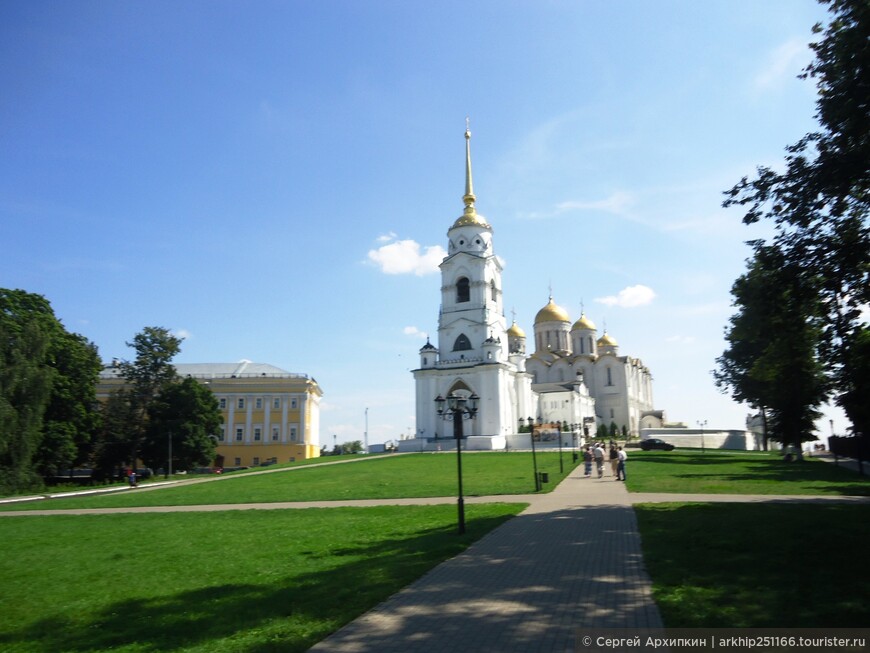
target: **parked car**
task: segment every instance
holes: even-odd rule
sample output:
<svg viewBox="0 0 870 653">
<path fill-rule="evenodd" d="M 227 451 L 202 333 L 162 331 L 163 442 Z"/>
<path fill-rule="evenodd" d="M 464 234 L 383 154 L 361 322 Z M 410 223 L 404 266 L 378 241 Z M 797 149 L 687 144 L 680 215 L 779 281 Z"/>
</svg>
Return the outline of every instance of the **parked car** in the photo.
<svg viewBox="0 0 870 653">
<path fill-rule="evenodd" d="M 654 438 L 651 438 L 641 441 L 640 446 L 643 451 L 655 450 L 661 450 L 670 451 L 674 450 L 675 446 L 660 439 Z"/>
</svg>

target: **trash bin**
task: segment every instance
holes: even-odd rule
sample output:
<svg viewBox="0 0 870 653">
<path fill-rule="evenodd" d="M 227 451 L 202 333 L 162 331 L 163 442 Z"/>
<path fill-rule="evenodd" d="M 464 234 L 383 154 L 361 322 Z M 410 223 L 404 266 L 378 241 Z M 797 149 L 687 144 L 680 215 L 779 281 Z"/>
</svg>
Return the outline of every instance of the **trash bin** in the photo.
<svg viewBox="0 0 870 653">
<path fill-rule="evenodd" d="M 543 483 L 549 483 L 549 474 L 546 472 L 539 472 L 540 482 Z"/>
</svg>

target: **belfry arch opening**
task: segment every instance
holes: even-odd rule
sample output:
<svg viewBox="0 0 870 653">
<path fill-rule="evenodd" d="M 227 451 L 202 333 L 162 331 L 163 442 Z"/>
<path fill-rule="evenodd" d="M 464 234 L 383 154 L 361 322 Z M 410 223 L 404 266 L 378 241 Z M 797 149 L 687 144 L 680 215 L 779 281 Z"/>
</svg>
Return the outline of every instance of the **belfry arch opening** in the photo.
<svg viewBox="0 0 870 653">
<path fill-rule="evenodd" d="M 456 302 L 459 303 L 470 302 L 470 283 L 468 277 L 462 277 L 457 280 L 456 287 Z"/>
</svg>

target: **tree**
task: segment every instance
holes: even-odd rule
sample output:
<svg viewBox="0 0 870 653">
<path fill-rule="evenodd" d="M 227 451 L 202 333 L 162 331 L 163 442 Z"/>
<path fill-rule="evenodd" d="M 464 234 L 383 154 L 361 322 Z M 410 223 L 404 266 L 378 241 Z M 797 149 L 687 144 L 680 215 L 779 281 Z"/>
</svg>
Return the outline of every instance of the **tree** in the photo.
<svg viewBox="0 0 870 653">
<path fill-rule="evenodd" d="M 149 419 L 141 450 L 141 458 L 149 467 L 162 467 L 167 465 L 169 443 L 171 439 L 172 469 L 188 469 L 195 466 L 209 464 L 213 461 L 217 444 L 215 436 L 220 430 L 222 418 L 217 399 L 208 387 L 191 378 L 187 378 L 180 382 L 166 385 L 148 410 Z"/>
<path fill-rule="evenodd" d="M 810 45 L 816 57 L 800 77 L 816 79 L 818 92 L 816 117 L 821 128 L 788 147 L 784 171 L 759 166 L 755 179 L 744 178 L 726 193 L 725 206 L 746 206 L 743 222 L 749 224 L 765 219 L 774 221 L 777 231 L 772 244 L 814 291 L 821 310 L 820 330 L 822 359 L 836 394 L 836 400 L 845 410 L 855 432 L 867 434 L 868 424 L 858 405 L 843 398 L 855 392 L 870 397 L 870 380 L 865 360 L 852 355 L 851 349 L 866 325 L 860 310 L 870 302 L 870 231 L 866 222 L 870 203 L 870 72 L 870 4 L 864 0 L 820 0 L 831 7 L 832 18 L 826 28 L 817 24 L 812 30 L 824 37 Z"/>
<path fill-rule="evenodd" d="M 96 408 L 96 381 L 102 366 L 96 346 L 80 335 L 63 331 L 53 342 L 50 364 L 56 371 L 50 401 L 46 409 L 43 436 L 36 457 L 36 469 L 44 477 L 56 475 L 62 469 L 85 464 L 90 458 L 93 442 L 100 425 L 100 413 Z"/>
<path fill-rule="evenodd" d="M 114 402 L 113 426 L 116 430 L 112 435 L 118 443 L 126 443 L 126 454 L 113 462 L 128 462 L 135 467 L 147 429 L 149 408 L 161 392 L 178 377 L 171 361 L 180 350 L 181 339 L 174 336 L 168 329 L 160 327 L 145 327 L 132 341 L 125 344 L 134 349 L 136 355 L 133 361 L 120 361 L 116 365 L 119 375 L 126 381 L 126 387 L 118 393 L 117 400 L 129 403 L 129 410 L 123 410 Z M 103 451 L 114 451 L 114 446 L 108 446 Z M 126 419 L 126 423 L 118 422 L 122 418 Z"/>
<path fill-rule="evenodd" d="M 363 443 L 359 440 L 348 442 L 340 444 L 342 454 L 358 454 L 364 452 Z"/>
<path fill-rule="evenodd" d="M 0 322 L 0 484 L 6 492 L 17 492 L 30 488 L 38 483 L 33 467 L 33 460 L 42 436 L 43 415 L 51 395 L 52 371 L 43 363 L 50 338 L 40 324 L 32 321 L 16 330 Z"/>
<path fill-rule="evenodd" d="M 81 336 L 67 332 L 44 297 L 21 290 L 0 289 L 0 483 L 15 491 L 34 487 L 39 484 L 37 473 L 47 477 L 56 474 L 59 468 L 83 462 L 97 425 L 95 413 L 95 385 L 100 367 L 96 347 Z"/>
<path fill-rule="evenodd" d="M 801 442 L 812 439 L 813 422 L 819 416 L 818 407 L 825 399 L 827 385 L 818 356 L 820 331 L 815 289 L 805 287 L 805 277 L 787 264 L 779 250 L 759 241 L 755 244 L 755 257 L 749 261 L 748 271 L 737 280 L 732 288 L 734 304 L 739 310 L 731 319 L 725 337 L 730 346 L 717 360 L 718 368 L 713 372 L 717 386 L 724 391 L 730 391 L 733 398 L 765 411 L 768 416 L 769 436 L 785 444 L 799 446 Z"/>
</svg>

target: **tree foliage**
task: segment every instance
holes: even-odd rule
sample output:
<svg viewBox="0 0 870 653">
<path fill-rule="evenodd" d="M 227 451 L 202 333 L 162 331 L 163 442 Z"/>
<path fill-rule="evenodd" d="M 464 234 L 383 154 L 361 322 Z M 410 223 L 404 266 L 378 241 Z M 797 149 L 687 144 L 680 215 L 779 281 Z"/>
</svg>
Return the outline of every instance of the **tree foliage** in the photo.
<svg viewBox="0 0 870 653">
<path fill-rule="evenodd" d="M 39 475 L 49 476 L 55 474 L 59 468 L 72 465 L 87 456 L 87 449 L 97 425 L 94 415 L 95 384 L 100 366 L 96 348 L 81 336 L 67 332 L 44 297 L 21 290 L 0 289 L 0 483 L 9 491 L 19 491 L 39 485 Z"/>
<path fill-rule="evenodd" d="M 870 230 L 866 221 L 870 204 L 870 41 L 870 4 L 865 0 L 820 0 L 829 5 L 832 16 L 828 26 L 816 25 L 813 33 L 822 35 L 819 41 L 809 44 L 816 56 L 801 77 L 816 80 L 818 93 L 816 117 L 820 128 L 788 147 L 783 171 L 759 166 L 753 179 L 745 177 L 726 193 L 725 206 L 742 206 L 746 211 L 742 220 L 747 224 L 770 219 L 776 226 L 776 234 L 769 246 L 776 248 L 803 288 L 812 288 L 813 296 L 810 301 L 821 310 L 818 323 L 819 352 L 839 404 L 845 409 L 855 432 L 867 434 L 869 426 L 857 405 L 846 398 L 856 393 L 870 397 L 870 378 L 866 361 L 852 350 L 860 344 L 860 333 L 867 328 L 862 313 L 870 302 Z"/>
<path fill-rule="evenodd" d="M 734 398 L 766 411 L 768 418 L 769 436 L 785 444 L 799 445 L 804 441 L 814 439 L 812 432 L 815 419 L 820 415 L 818 407 L 826 399 L 827 383 L 818 355 L 820 327 L 819 312 L 814 289 L 805 287 L 802 276 L 785 262 L 777 248 L 756 243 L 755 256 L 750 262 L 748 271 L 735 282 L 732 291 L 738 311 L 725 335 L 730 347 L 716 360 L 719 366 L 714 375 L 720 388 L 731 389 Z"/>
<path fill-rule="evenodd" d="M 217 443 L 214 435 L 220 432 L 222 418 L 217 399 L 208 387 L 191 378 L 187 378 L 180 382 L 167 385 L 148 409 L 149 418 L 140 458 L 150 467 L 161 467 L 166 466 L 171 439 L 172 469 L 185 470 L 196 466 L 210 464 L 214 459 Z"/>
<path fill-rule="evenodd" d="M 181 340 L 164 327 L 146 327 L 126 344 L 136 352 L 133 361 L 123 360 L 116 363 L 115 368 L 125 383 L 125 387 L 115 393 L 114 401 L 108 402 L 105 407 L 106 420 L 111 424 L 103 433 L 105 441 L 100 448 L 101 454 L 117 456 L 109 459 L 101 458 L 101 467 L 106 468 L 119 463 L 129 464 L 135 467 L 141 456 L 141 451 L 148 427 L 149 411 L 162 391 L 177 380 L 177 373 L 171 361 L 180 350 Z"/>
</svg>

